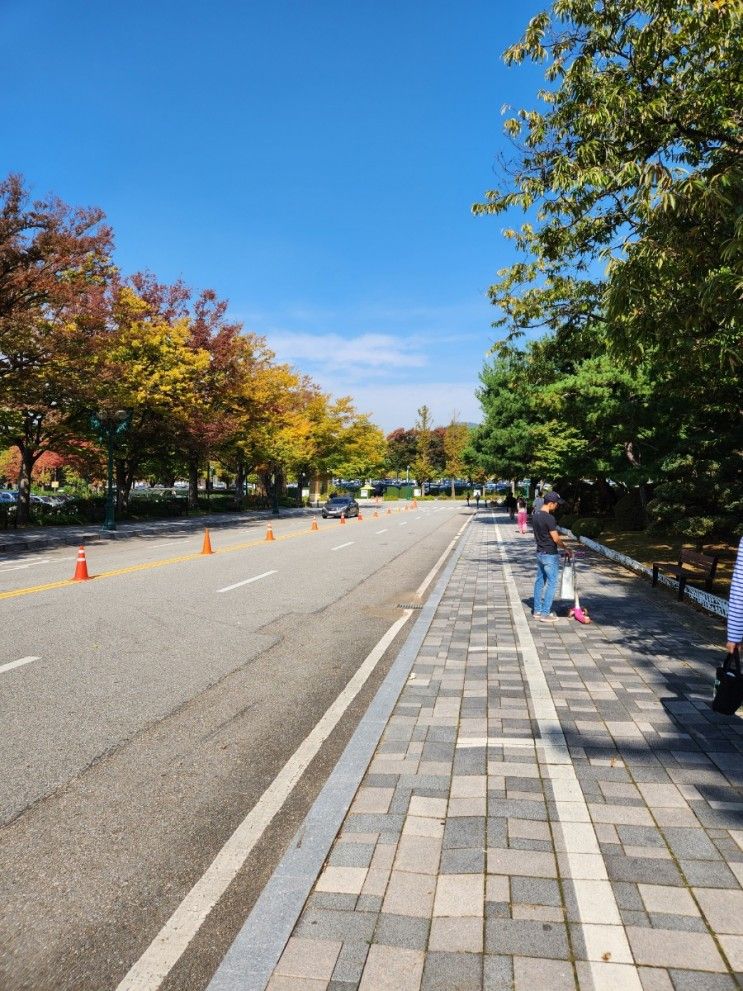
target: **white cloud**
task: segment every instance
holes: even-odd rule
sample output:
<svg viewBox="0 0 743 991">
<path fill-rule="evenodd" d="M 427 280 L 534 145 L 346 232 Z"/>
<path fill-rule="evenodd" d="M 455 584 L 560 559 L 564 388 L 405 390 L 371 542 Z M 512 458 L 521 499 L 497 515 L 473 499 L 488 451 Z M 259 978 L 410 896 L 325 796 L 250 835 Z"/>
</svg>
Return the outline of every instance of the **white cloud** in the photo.
<svg viewBox="0 0 743 991">
<path fill-rule="evenodd" d="M 269 343 L 280 359 L 296 364 L 304 370 L 323 369 L 330 373 L 343 370 L 349 378 L 355 378 L 384 370 L 386 374 L 397 368 L 421 368 L 427 364 L 427 358 L 413 342 L 392 335 L 369 333 L 361 334 L 355 337 L 333 333 L 307 333 L 277 332 L 269 334 Z"/>
<path fill-rule="evenodd" d="M 480 422 L 481 408 L 474 394 L 484 351 L 489 343 L 485 323 L 490 309 L 486 299 L 478 297 L 460 303 L 440 306 L 383 304 L 358 301 L 355 305 L 345 304 L 334 309 L 290 304 L 272 312 L 241 313 L 246 327 L 264 336 L 279 359 L 310 375 L 325 390 L 336 397 L 350 394 L 359 410 L 366 413 L 387 432 L 400 426 L 413 427 L 419 407 L 425 404 L 431 409 L 434 425 L 447 425 L 455 411 L 461 421 Z"/>
<path fill-rule="evenodd" d="M 368 414 L 386 433 L 398 427 L 413 427 L 417 418 L 417 409 L 424 405 L 429 407 L 434 425 L 447 426 L 455 412 L 460 422 L 480 422 L 482 415 L 481 408 L 475 396 L 476 382 L 409 382 L 398 384 L 376 384 L 350 385 L 342 381 L 325 378 L 321 384 L 336 396 L 350 394 L 359 410 Z"/>
</svg>

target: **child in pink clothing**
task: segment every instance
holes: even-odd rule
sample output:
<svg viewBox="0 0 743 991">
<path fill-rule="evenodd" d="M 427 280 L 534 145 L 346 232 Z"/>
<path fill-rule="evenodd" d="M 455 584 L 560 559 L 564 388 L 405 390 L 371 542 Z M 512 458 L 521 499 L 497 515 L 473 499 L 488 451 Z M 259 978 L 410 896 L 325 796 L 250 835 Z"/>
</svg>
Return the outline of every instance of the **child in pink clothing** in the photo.
<svg viewBox="0 0 743 991">
<path fill-rule="evenodd" d="M 526 502 L 522 499 L 518 499 L 517 504 L 517 523 L 519 531 L 522 535 L 527 533 L 527 509 Z"/>
</svg>

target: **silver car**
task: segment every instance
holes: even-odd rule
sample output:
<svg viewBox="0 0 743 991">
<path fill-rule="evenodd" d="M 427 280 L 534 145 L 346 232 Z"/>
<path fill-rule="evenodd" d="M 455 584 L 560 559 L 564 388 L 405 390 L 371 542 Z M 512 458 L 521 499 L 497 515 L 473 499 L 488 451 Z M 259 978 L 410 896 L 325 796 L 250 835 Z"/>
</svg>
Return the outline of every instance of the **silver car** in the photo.
<svg viewBox="0 0 743 991">
<path fill-rule="evenodd" d="M 322 509 L 322 514 L 323 518 L 340 518 L 343 514 L 346 518 L 359 515 L 359 505 L 354 499 L 348 496 L 338 496 L 328 499 Z"/>
</svg>

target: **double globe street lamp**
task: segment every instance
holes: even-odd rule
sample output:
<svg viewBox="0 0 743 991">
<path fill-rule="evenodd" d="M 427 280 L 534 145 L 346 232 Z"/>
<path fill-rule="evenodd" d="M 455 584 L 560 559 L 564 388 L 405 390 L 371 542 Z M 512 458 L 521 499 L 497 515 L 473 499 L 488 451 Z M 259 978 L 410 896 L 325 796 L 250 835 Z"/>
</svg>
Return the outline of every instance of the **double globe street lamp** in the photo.
<svg viewBox="0 0 743 991">
<path fill-rule="evenodd" d="M 103 529 L 110 531 L 116 530 L 115 513 L 114 486 L 114 453 L 116 440 L 122 436 L 131 423 L 132 411 L 122 409 L 114 411 L 101 411 L 92 415 L 90 421 L 93 429 L 103 441 L 107 441 L 108 459 L 107 490 L 105 516 L 103 523 Z"/>
</svg>

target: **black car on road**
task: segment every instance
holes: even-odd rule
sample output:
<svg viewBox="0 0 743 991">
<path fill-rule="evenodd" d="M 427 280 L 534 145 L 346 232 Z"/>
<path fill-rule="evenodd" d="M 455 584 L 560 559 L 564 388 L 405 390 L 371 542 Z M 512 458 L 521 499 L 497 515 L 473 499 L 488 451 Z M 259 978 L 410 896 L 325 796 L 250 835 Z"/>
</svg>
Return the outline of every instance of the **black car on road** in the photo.
<svg viewBox="0 0 743 991">
<path fill-rule="evenodd" d="M 323 518 L 335 517 L 339 518 L 343 514 L 346 518 L 359 515 L 359 505 L 351 496 L 334 496 L 327 500 L 322 509 L 322 514 Z"/>
</svg>

